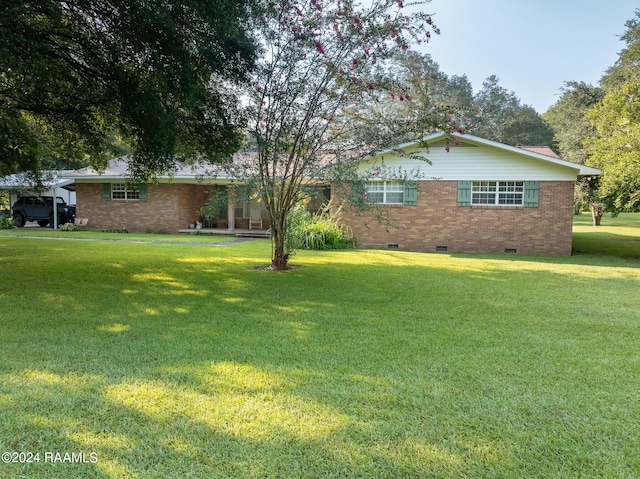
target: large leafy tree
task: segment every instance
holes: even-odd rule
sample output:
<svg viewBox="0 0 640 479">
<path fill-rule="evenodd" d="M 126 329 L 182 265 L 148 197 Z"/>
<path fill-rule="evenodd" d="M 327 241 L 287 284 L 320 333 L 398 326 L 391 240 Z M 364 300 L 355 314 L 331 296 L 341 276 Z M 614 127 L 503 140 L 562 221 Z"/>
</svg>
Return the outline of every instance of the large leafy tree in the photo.
<svg viewBox="0 0 640 479">
<path fill-rule="evenodd" d="M 604 92 L 602 88 L 582 82 L 572 81 L 565 84 L 560 98 L 543 116 L 544 120 L 551 126 L 554 132 L 554 143 L 563 159 L 580 164 L 584 164 L 587 158 L 587 151 L 583 141 L 594 134 L 594 128 L 591 123 L 586 117 L 586 113 L 604 98 Z"/>
<path fill-rule="evenodd" d="M 601 80 L 607 93 L 601 102 L 588 112 L 587 117 L 594 129 L 594 134 L 585 141 L 589 153 L 588 164 L 602 169 L 603 175 L 600 184 L 599 194 L 610 212 L 616 214 L 622 211 L 640 211 L 640 10 L 636 10 L 636 18 L 626 22 L 627 30 L 622 36 L 627 46 L 622 50 L 616 63 Z"/>
<path fill-rule="evenodd" d="M 279 270 L 287 268 L 290 253 L 286 243 L 289 211 L 307 195 L 305 184 L 310 178 L 330 180 L 329 173 L 338 171 L 337 166 L 353 164 L 347 161 L 356 154 L 367 154 L 403 136 L 395 134 L 396 127 L 375 121 L 378 115 L 369 115 L 363 106 L 383 101 L 403 102 L 410 100 L 404 88 L 389 77 L 385 62 L 399 52 L 407 50 L 412 42 L 425 41 L 437 30 L 428 14 L 404 7 L 402 1 L 374 0 L 363 5 L 347 0 L 275 0 L 266 2 L 265 12 L 258 22 L 257 31 L 264 49 L 261 62 L 253 76 L 248 94 L 249 108 L 249 129 L 258 153 L 247 157 L 239 177 L 253 180 L 269 214 L 273 246 L 272 267 Z M 367 128 L 374 123 L 377 128 Z"/>
<path fill-rule="evenodd" d="M 486 79 L 481 88 L 475 96 L 473 102 L 474 107 L 469 122 L 468 131 L 477 135 L 486 137 L 492 140 L 515 146 L 552 145 L 553 131 L 549 126 L 531 106 L 523 105 L 515 93 L 508 90 L 501 86 L 497 77 L 493 75 Z"/>
<path fill-rule="evenodd" d="M 247 32 L 247 5 L 241 0 L 64 0 L 3 0 L 0 9 L 0 173 L 37 169 L 40 160 L 48 155 L 88 159 L 100 167 L 116 131 L 131 145 L 133 156 L 131 170 L 134 175 L 144 177 L 170 168 L 181 155 L 203 154 L 212 159 L 231 156 L 241 142 L 239 109 L 232 84 L 243 79 L 253 64 L 255 47 Z"/>
<path fill-rule="evenodd" d="M 626 31 L 620 38 L 626 43 L 626 47 L 621 51 L 615 64 L 607 70 L 601 81 L 602 86 L 605 90 L 610 91 L 621 87 L 623 84 L 633 82 L 640 82 L 640 9 L 635 10 L 635 17 L 629 20 L 625 23 Z"/>
<path fill-rule="evenodd" d="M 630 82 L 624 84 L 619 88 L 608 93 L 602 101 L 588 113 L 587 118 L 592 121 L 596 131 L 594 136 L 586 140 L 589 154 L 588 164 L 602 169 L 603 176 L 600 182 L 599 194 L 610 212 L 614 214 L 624 211 L 640 211 L 640 82 Z"/>
<path fill-rule="evenodd" d="M 439 118 L 441 123 L 445 124 L 448 117 L 467 118 L 473 109 L 473 87 L 466 76 L 449 76 L 440 70 L 438 63 L 434 61 L 429 54 L 421 54 L 411 50 L 395 56 L 393 70 L 396 80 L 399 84 L 406 85 L 411 101 L 401 102 L 394 102 L 388 105 L 391 109 L 386 114 L 408 118 L 417 122 L 425 120 L 428 124 Z"/>
</svg>

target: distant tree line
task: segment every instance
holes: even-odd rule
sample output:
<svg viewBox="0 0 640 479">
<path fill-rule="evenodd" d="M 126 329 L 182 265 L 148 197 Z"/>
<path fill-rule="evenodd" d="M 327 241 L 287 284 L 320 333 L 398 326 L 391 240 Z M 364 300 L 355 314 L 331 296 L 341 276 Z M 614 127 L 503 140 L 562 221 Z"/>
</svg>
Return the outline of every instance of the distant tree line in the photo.
<svg viewBox="0 0 640 479">
<path fill-rule="evenodd" d="M 626 44 L 614 65 L 609 68 L 597 86 L 578 81 L 567 82 L 559 101 L 543 114 L 543 119 L 554 129 L 554 145 L 564 159 L 602 169 L 603 174 L 600 179 L 585 179 L 581 184 L 577 194 L 584 202 L 596 201 L 604 203 L 606 209 L 614 215 L 623 211 L 640 211 L 640 10 L 636 10 L 635 17 L 626 22 L 626 30 L 621 38 Z"/>
</svg>

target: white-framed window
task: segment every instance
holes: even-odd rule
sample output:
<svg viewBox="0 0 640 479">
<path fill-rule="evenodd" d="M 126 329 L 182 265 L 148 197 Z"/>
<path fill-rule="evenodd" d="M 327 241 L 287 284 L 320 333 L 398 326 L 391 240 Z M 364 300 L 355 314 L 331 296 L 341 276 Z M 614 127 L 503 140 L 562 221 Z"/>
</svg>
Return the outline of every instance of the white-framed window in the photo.
<svg viewBox="0 0 640 479">
<path fill-rule="evenodd" d="M 111 200 L 140 200 L 140 192 L 138 187 L 130 185 L 123 183 L 111 183 Z"/>
<path fill-rule="evenodd" d="M 386 181 L 381 180 L 377 181 L 371 181 L 367 183 L 366 192 L 368 200 L 377 204 L 403 204 L 405 187 L 404 181 Z"/>
<path fill-rule="evenodd" d="M 521 206 L 524 206 L 524 181 L 473 181 L 471 192 L 471 204 L 475 205 Z"/>
</svg>

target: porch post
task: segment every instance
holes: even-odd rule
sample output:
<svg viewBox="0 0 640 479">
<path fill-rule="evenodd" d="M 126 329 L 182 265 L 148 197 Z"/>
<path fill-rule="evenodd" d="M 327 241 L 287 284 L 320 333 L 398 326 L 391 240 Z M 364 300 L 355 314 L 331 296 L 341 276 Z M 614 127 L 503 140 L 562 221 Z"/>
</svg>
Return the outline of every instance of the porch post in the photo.
<svg viewBox="0 0 640 479">
<path fill-rule="evenodd" d="M 235 231 L 235 187 L 232 185 L 228 185 L 228 209 L 227 213 L 228 229 L 230 231 Z"/>
</svg>

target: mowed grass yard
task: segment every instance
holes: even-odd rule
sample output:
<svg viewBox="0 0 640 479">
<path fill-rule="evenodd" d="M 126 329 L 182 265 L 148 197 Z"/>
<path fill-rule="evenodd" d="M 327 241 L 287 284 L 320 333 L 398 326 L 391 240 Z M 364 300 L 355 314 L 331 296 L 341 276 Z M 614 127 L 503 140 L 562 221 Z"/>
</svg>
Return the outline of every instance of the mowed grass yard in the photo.
<svg viewBox="0 0 640 479">
<path fill-rule="evenodd" d="M 478 478 L 628 478 L 640 477 L 640 214 L 604 219 L 602 228 L 590 227 L 588 215 L 576 219 L 573 257 L 543 257 L 431 254 L 373 250 L 299 253 L 292 262 L 302 267 L 282 273 L 253 269 L 268 262 L 271 244 L 262 240 L 222 247 L 95 241 L 56 241 L 0 235 L 0 452 L 25 453 L 14 462 L 0 464 L 0 477 L 7 478 Z M 18 463 L 38 454 L 40 462 Z"/>
</svg>

